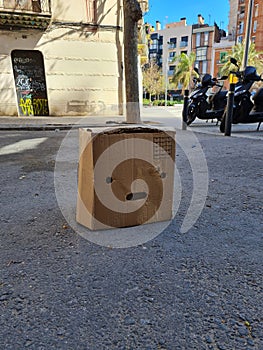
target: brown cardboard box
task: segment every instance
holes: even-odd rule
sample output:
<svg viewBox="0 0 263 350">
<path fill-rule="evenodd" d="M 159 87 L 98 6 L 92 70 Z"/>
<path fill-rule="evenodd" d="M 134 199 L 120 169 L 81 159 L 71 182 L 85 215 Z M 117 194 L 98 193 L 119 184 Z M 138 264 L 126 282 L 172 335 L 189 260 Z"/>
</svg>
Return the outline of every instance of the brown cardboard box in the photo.
<svg viewBox="0 0 263 350">
<path fill-rule="evenodd" d="M 172 218 L 175 152 L 175 130 L 161 129 L 145 126 L 126 126 L 112 128 L 80 129 L 79 133 L 80 149 L 78 176 L 77 222 L 93 230 L 103 229 L 115 227 L 126 227 L 159 221 L 165 221 Z"/>
</svg>

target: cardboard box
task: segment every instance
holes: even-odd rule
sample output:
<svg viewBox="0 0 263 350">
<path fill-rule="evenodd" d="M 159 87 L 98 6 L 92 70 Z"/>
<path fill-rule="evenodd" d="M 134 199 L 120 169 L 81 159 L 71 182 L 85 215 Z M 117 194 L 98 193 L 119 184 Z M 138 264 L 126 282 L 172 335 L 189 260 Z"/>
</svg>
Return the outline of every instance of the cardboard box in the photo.
<svg viewBox="0 0 263 350">
<path fill-rule="evenodd" d="M 172 218 L 174 176 L 175 148 L 175 131 L 170 129 L 162 129 L 145 126 L 127 126 L 120 127 L 89 129 L 79 129 L 80 152 L 78 174 L 78 194 L 76 218 L 79 223 L 93 230 L 105 229 L 115 227 L 126 227 L 159 221 L 166 221 Z"/>
</svg>

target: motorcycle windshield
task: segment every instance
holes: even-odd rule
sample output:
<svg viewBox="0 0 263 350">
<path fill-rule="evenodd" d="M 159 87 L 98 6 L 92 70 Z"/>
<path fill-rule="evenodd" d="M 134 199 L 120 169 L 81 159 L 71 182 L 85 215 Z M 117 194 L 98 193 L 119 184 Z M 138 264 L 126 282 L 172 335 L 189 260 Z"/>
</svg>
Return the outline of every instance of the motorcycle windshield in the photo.
<svg viewBox="0 0 263 350">
<path fill-rule="evenodd" d="M 200 88 L 196 90 L 195 90 L 190 94 L 190 98 L 196 98 L 202 96 L 200 95 L 205 95 L 208 89 L 208 87 L 204 87 L 206 88 Z"/>
</svg>

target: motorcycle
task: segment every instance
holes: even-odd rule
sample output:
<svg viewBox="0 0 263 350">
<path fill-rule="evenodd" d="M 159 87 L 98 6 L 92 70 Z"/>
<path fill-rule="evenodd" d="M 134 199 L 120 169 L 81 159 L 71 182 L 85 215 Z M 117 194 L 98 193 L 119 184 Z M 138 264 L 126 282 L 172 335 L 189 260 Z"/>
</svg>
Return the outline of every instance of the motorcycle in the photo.
<svg viewBox="0 0 263 350">
<path fill-rule="evenodd" d="M 260 126 L 263 121 L 263 88 L 258 89 L 258 90 L 253 97 L 250 91 L 249 91 L 255 82 L 263 81 L 262 77 L 257 74 L 255 67 L 251 66 L 247 66 L 244 71 L 240 71 L 237 62 L 233 57 L 229 60 L 239 69 L 235 72 L 231 71 L 231 74 L 234 74 L 239 80 L 235 86 L 233 111 L 232 118 L 232 124 L 245 123 L 258 123 L 257 131 L 259 130 Z M 226 118 L 227 110 L 225 110 L 221 120 L 220 126 L 220 130 L 223 134 L 225 131 Z"/>
<path fill-rule="evenodd" d="M 227 79 L 227 75 L 217 79 L 213 77 L 209 74 L 205 74 L 202 79 L 194 78 L 195 87 L 193 91 L 189 97 L 189 101 L 187 111 L 187 123 L 188 127 L 196 118 L 204 120 L 215 119 L 220 120 L 223 115 L 227 101 L 227 90 L 222 90 L 224 85 L 218 81 Z M 216 87 L 220 88 L 217 91 L 209 95 L 209 89 Z M 197 69 L 196 72 L 199 74 Z"/>
</svg>

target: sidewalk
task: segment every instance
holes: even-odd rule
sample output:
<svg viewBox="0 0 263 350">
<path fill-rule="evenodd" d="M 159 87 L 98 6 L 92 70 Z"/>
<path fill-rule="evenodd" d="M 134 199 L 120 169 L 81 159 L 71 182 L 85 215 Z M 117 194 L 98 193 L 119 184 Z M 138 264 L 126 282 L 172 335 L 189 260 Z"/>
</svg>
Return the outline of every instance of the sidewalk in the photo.
<svg viewBox="0 0 263 350">
<path fill-rule="evenodd" d="M 82 127 L 101 127 L 125 124 L 125 116 L 84 116 L 40 117 L 16 117 L 0 116 L 0 130 L 57 130 L 55 129 L 64 130 Z M 159 126 L 173 127 L 179 130 L 182 128 L 182 105 L 177 105 L 173 107 L 143 107 L 141 111 L 141 116 L 142 122 L 152 125 Z M 238 137 L 243 137 L 263 140 L 263 124 L 258 132 L 257 130 L 257 124 L 239 124 L 232 126 L 232 131 L 231 136 Z M 209 134 L 213 134 L 219 136 L 224 136 L 219 130 L 219 128 L 215 121 L 205 121 L 197 119 L 188 129 L 194 132 Z"/>
</svg>

